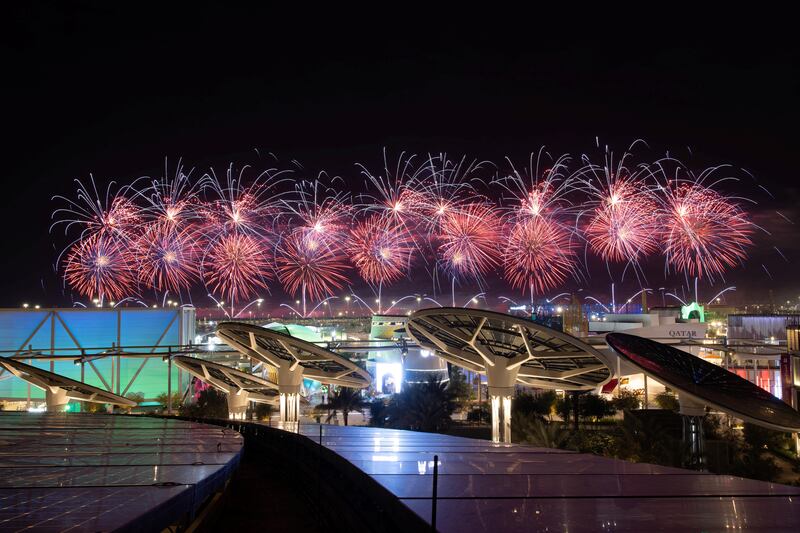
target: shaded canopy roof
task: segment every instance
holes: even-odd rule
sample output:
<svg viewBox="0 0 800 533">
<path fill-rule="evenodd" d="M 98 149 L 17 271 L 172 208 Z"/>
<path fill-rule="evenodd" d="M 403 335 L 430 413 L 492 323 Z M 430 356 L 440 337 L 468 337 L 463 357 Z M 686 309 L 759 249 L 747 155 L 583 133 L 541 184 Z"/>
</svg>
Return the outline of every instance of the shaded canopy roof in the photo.
<svg viewBox="0 0 800 533">
<path fill-rule="evenodd" d="M 217 335 L 233 348 L 250 357 L 278 368 L 287 362 L 301 365 L 304 369 L 303 376 L 309 379 L 331 384 L 355 388 L 366 388 L 372 380 L 369 373 L 346 358 L 324 348 L 277 331 L 247 324 L 232 322 L 223 322 L 218 325 Z"/>
<path fill-rule="evenodd" d="M 758 425 L 784 431 L 800 431 L 800 414 L 788 405 L 765 390 L 727 370 L 682 350 L 645 338 L 623 333 L 611 333 L 606 336 L 607 343 L 615 352 L 653 378 L 681 394 L 685 394 L 713 408 Z"/>
<path fill-rule="evenodd" d="M 228 393 L 241 390 L 249 393 L 249 400 L 256 402 L 277 404 L 279 400 L 277 384 L 261 377 L 220 364 L 196 358 L 184 356 L 176 356 L 172 360 L 177 366 L 214 387 Z"/>
<path fill-rule="evenodd" d="M 456 365 L 478 372 L 484 372 L 488 359 L 501 357 L 513 360 L 508 366 L 519 365 L 518 382 L 533 387 L 572 390 L 589 390 L 605 383 L 611 378 L 610 364 L 604 355 L 587 344 L 574 337 L 522 318 L 485 310 L 443 307 L 420 310 L 412 314 L 406 326 L 407 333 L 420 345 Z"/>
<path fill-rule="evenodd" d="M 0 367 L 4 368 L 17 377 L 43 390 L 58 388 L 66 391 L 66 396 L 71 399 L 96 403 L 111 404 L 129 407 L 137 406 L 137 402 L 104 390 L 40 368 L 26 364 L 18 360 L 9 358 L 0 358 Z"/>
</svg>

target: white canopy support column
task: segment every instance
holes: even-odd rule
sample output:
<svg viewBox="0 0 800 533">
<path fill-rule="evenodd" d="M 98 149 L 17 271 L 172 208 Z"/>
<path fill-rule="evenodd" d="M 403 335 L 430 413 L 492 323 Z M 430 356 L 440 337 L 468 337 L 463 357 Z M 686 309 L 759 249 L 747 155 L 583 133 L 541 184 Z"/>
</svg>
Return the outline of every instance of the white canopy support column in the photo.
<svg viewBox="0 0 800 533">
<path fill-rule="evenodd" d="M 302 384 L 304 367 L 295 362 L 285 361 L 281 361 L 280 365 L 277 369 L 277 374 L 278 378 L 277 382 L 280 395 L 280 420 L 283 422 L 298 422 L 300 410 L 300 393 Z"/>
<path fill-rule="evenodd" d="M 227 394 L 227 400 L 230 419 L 240 420 L 244 420 L 246 416 L 246 412 L 249 405 L 249 393 L 245 390 L 239 389 L 238 391 L 230 390 Z"/>
<path fill-rule="evenodd" d="M 69 401 L 66 390 L 62 388 L 53 386 L 45 387 L 46 399 L 46 408 L 47 412 L 62 412 L 66 411 Z"/>
<path fill-rule="evenodd" d="M 496 443 L 511 443 L 511 402 L 519 368 L 518 364 L 512 368 L 506 367 L 511 360 L 504 358 L 495 358 L 494 365 L 486 367 L 486 371 L 489 395 L 491 403 L 492 421 L 492 440 Z"/>
</svg>

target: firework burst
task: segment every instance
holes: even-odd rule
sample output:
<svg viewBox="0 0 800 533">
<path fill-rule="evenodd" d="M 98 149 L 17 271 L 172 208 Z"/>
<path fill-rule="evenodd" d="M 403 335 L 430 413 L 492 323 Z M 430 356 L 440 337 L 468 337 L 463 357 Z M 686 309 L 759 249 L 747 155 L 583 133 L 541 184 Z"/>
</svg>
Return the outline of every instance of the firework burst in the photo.
<svg viewBox="0 0 800 533">
<path fill-rule="evenodd" d="M 544 217 L 536 217 L 514 223 L 509 233 L 504 248 L 502 261 L 505 277 L 515 289 L 529 292 L 532 298 L 560 285 L 573 273 L 576 267 L 576 259 L 571 240 L 571 233 Z"/>
<path fill-rule="evenodd" d="M 64 264 L 65 278 L 66 283 L 78 293 L 91 299 L 97 298 L 102 301 L 120 299 L 132 293 L 135 286 L 134 263 L 130 254 L 122 247 L 120 243 L 107 235 L 95 234 L 72 245 L 68 253 Z"/>
<path fill-rule="evenodd" d="M 746 250 L 752 243 L 753 224 L 738 205 L 714 190 L 699 183 L 680 183 L 672 187 L 664 188 L 663 210 L 659 213 L 664 223 L 663 235 L 664 241 L 664 251 L 668 265 L 691 276 L 706 277 L 713 280 L 715 276 L 721 276 L 725 270 L 743 262 L 746 257 Z"/>
<path fill-rule="evenodd" d="M 313 300 L 323 299 L 333 294 L 336 289 L 341 289 L 347 281 L 346 275 L 347 265 L 344 257 L 338 248 L 333 248 L 327 245 L 324 238 L 316 239 L 311 235 L 305 235 L 301 233 L 295 233 L 283 241 L 278 247 L 278 254 L 276 260 L 278 278 L 286 291 L 293 296 L 300 293 L 305 307 L 307 298 Z M 304 307 L 303 313 L 307 313 Z"/>
<path fill-rule="evenodd" d="M 380 286 L 388 284 L 399 279 L 407 272 L 410 267 L 413 251 L 415 247 L 412 237 L 404 227 L 378 215 L 372 215 L 357 225 L 352 231 L 346 249 L 360 276 L 371 285 Z"/>
<path fill-rule="evenodd" d="M 202 262 L 202 269 L 206 285 L 210 288 L 211 292 L 222 295 L 232 303 L 254 295 L 259 288 L 266 288 L 266 281 L 271 278 L 270 267 L 264 243 L 256 237 L 234 233 L 220 238 L 209 247 Z"/>
<path fill-rule="evenodd" d="M 185 290 L 188 291 L 195 282 L 199 280 L 200 274 L 197 262 L 198 256 L 198 248 L 192 228 L 176 229 L 172 223 L 165 221 L 150 224 L 136 243 L 136 259 L 138 266 L 138 278 L 143 285 L 159 291 L 167 291 L 178 294 Z"/>
<path fill-rule="evenodd" d="M 479 203 L 467 204 L 460 212 L 453 213 L 444 220 L 439 237 L 439 256 L 445 268 L 453 277 L 467 277 L 478 280 L 498 263 L 501 229 L 500 220 L 494 208 L 490 205 Z"/>
<path fill-rule="evenodd" d="M 659 229 L 657 214 L 657 206 L 652 188 L 647 182 L 652 173 L 647 165 L 629 166 L 628 161 L 634 144 L 617 160 L 606 146 L 604 163 L 600 165 L 591 164 L 584 155 L 586 165 L 580 172 L 581 177 L 578 187 L 590 197 L 587 203 L 589 220 L 584 230 L 586 239 L 591 250 L 606 262 L 626 261 L 636 265 L 641 258 L 657 251 L 659 243 Z"/>
</svg>

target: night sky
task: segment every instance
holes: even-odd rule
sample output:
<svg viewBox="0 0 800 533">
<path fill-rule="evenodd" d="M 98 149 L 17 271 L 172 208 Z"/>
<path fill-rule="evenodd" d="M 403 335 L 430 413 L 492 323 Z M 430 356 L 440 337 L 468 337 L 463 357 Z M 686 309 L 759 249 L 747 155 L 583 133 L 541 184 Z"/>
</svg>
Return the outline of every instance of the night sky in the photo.
<svg viewBox="0 0 800 533">
<path fill-rule="evenodd" d="M 583 23 L 544 13 L 535 18 L 507 13 L 493 17 L 480 12 L 456 21 L 452 13 L 415 12 L 403 6 L 403 14 L 375 12 L 372 22 L 321 14 L 316 22 L 308 14 L 226 7 L 213 3 L 162 6 L 153 10 L 87 3 L 20 5 L 6 11 L 7 31 L 1 36 L 5 201 L 0 217 L 4 231 L 0 306 L 17 306 L 24 302 L 69 306 L 71 298 L 52 268 L 64 236 L 48 233 L 54 194 L 74 195 L 73 178 L 128 182 L 141 175 L 162 176 L 165 156 L 205 172 L 209 165 L 224 169 L 230 161 L 256 163 L 258 154 L 274 153 L 288 166 L 292 159 L 301 161 L 311 177 L 323 169 L 361 187 L 355 161 L 376 168 L 381 162 L 381 150 L 462 153 L 479 159 L 524 161 L 543 144 L 555 153 L 597 153 L 595 139 L 621 153 L 637 137 L 650 144 L 642 155 L 654 159 L 669 151 L 701 168 L 714 162 L 747 168 L 758 180 L 743 180 L 733 192 L 755 199 L 754 220 L 772 234 L 759 234 L 748 264 L 731 272 L 724 282 L 739 286 L 735 301 L 768 301 L 770 289 L 777 300 L 800 296 L 797 266 L 800 249 L 795 225 L 777 216 L 776 210 L 800 224 L 796 155 L 798 144 L 798 47 L 794 32 L 746 20 L 705 22 L 687 14 L 672 21 L 627 22 L 615 17 Z M 678 286 L 678 277 L 664 283 L 662 260 L 652 259 L 647 269 L 650 286 Z M 608 290 L 608 274 L 594 267 L 590 283 L 598 294 Z"/>
</svg>

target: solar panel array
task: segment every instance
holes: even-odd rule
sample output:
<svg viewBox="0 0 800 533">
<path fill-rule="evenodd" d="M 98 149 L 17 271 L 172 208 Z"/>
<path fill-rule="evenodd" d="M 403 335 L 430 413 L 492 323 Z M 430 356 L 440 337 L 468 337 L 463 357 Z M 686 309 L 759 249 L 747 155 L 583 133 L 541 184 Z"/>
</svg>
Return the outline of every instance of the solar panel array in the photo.
<svg viewBox="0 0 800 533">
<path fill-rule="evenodd" d="M 480 355 L 467 341 L 472 340 L 493 357 L 513 358 L 527 355 L 526 341 L 534 356 L 520 366 L 519 376 L 521 383 L 528 377 L 535 377 L 538 382 L 552 382 L 555 387 L 567 385 L 591 389 L 610 378 L 610 369 L 598 359 L 598 355 L 591 347 L 572 337 L 522 318 L 489 311 L 458 308 L 442 308 L 419 311 L 412 315 L 407 325 L 410 335 L 426 348 L 446 354 L 470 368 L 470 360 L 480 359 Z M 594 366 L 598 369 L 564 379 L 552 379 L 542 376 L 543 372 L 566 372 Z M 446 350 L 438 348 L 437 342 L 446 345 Z"/>
<path fill-rule="evenodd" d="M 59 531 L 82 532 L 107 531 L 125 528 L 143 531 L 160 530 L 184 517 L 192 517 L 206 499 L 224 485 L 239 462 L 243 441 L 238 433 L 217 427 L 175 420 L 131 416 L 66 413 L 25 413 L 1 412 L 0 417 L 0 531 Z"/>
<path fill-rule="evenodd" d="M 800 488 L 701 472 L 619 460 L 561 450 L 520 445 L 495 445 L 488 441 L 436 434 L 365 427 L 323 426 L 321 442 L 382 485 L 427 522 L 431 521 L 433 458 L 438 455 L 437 529 L 446 533 L 556 531 L 582 532 L 611 531 L 720 531 L 746 529 L 769 531 L 800 531 Z M 299 432 L 316 442 L 319 438 L 319 425 L 301 425 Z"/>
<path fill-rule="evenodd" d="M 800 414 L 790 406 L 760 387 L 720 366 L 708 362 L 687 352 L 649 339 L 622 333 L 612 333 L 605 336 L 609 346 L 620 355 L 657 380 L 678 391 L 703 400 L 713 407 L 764 426 L 791 431 L 800 431 Z"/>
</svg>

